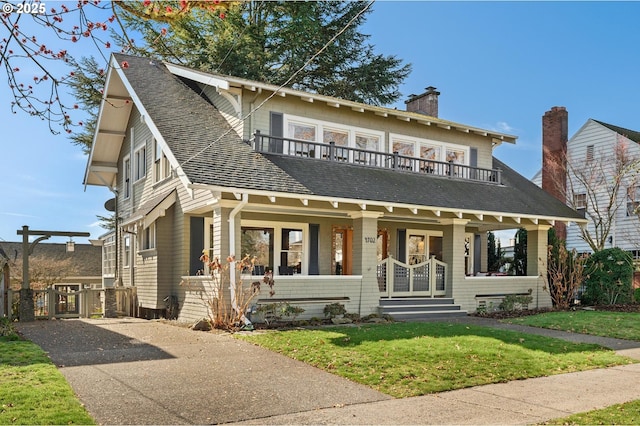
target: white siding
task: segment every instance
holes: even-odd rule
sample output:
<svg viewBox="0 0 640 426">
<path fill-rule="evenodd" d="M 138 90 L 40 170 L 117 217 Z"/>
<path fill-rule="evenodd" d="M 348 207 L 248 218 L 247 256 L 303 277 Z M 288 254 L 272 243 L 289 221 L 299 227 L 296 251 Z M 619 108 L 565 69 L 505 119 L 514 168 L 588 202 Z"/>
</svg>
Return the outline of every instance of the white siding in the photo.
<svg viewBox="0 0 640 426">
<path fill-rule="evenodd" d="M 567 146 L 568 160 L 571 164 L 586 164 L 588 146 L 593 146 L 594 162 L 601 158 L 615 155 L 615 147 L 619 136 L 613 131 L 593 121 L 589 120 L 569 141 Z M 637 216 L 628 217 L 626 213 L 626 190 L 627 186 L 625 183 L 620 189 L 617 200 L 617 212 L 610 236 L 612 237 L 611 243 L 607 242 L 606 247 L 616 246 L 626 250 L 638 250 L 640 242 L 637 237 L 640 226 L 640 222 Z M 580 229 L 574 223 L 567 227 L 567 246 L 581 252 L 587 252 L 591 251 L 588 245 L 581 237 Z M 640 148 L 637 143 L 626 140 L 630 155 L 640 159 Z M 567 197 L 573 197 L 573 194 L 585 192 L 584 187 L 576 186 L 572 193 L 569 187 Z M 601 192 L 598 198 L 600 206 L 606 205 L 607 193 Z M 589 221 L 587 229 L 593 234 L 595 229 L 593 223 Z M 612 173 L 608 177 L 612 179 Z"/>
</svg>

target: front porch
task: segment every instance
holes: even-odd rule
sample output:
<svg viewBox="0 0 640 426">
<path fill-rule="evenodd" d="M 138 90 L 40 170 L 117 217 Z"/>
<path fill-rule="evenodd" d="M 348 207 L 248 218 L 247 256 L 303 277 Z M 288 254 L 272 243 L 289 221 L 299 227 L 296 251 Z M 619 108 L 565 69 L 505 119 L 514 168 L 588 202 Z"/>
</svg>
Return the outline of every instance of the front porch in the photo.
<svg viewBox="0 0 640 426">
<path fill-rule="evenodd" d="M 551 307 L 551 300 L 544 288 L 543 278 L 536 276 L 501 276 L 485 277 L 465 276 L 456 281 L 445 281 L 448 265 L 433 258 L 418 265 L 411 265 L 389 258 L 378 263 L 376 287 L 369 286 L 362 275 L 314 275 L 288 275 L 276 276 L 275 295 L 270 297 L 268 287 L 262 286 L 260 294 L 256 295 L 248 305 L 254 307 L 261 303 L 275 303 L 280 302 L 302 307 L 305 311 L 298 319 L 322 318 L 324 306 L 331 303 L 342 303 L 348 312 L 363 316 L 375 313 L 380 315 L 389 314 L 397 320 L 415 320 L 453 317 L 475 312 L 479 309 L 496 310 L 500 302 L 508 295 L 531 295 L 532 301 L 528 308 Z M 203 306 L 206 298 L 218 292 L 216 281 L 205 275 L 182 277 L 189 285 L 184 286 L 183 307 L 193 312 L 193 305 Z M 262 277 L 246 274 L 241 277 L 246 289 Z"/>
</svg>

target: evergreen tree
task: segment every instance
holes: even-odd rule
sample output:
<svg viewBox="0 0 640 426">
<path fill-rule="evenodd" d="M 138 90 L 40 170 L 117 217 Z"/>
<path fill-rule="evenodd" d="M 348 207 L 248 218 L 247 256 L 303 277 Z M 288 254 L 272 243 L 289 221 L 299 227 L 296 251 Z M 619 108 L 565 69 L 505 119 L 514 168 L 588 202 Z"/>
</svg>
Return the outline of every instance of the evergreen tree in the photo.
<svg viewBox="0 0 640 426">
<path fill-rule="evenodd" d="M 512 266 L 511 264 L 511 269 L 514 275 L 521 276 L 527 276 L 527 232 L 524 228 L 519 228 L 515 235 L 514 256 Z"/>
<path fill-rule="evenodd" d="M 487 252 L 488 254 L 487 263 L 488 271 L 494 272 L 499 270 L 501 263 L 501 251 L 499 243 L 496 243 L 495 235 L 489 231 L 488 234 L 488 248 Z"/>
</svg>

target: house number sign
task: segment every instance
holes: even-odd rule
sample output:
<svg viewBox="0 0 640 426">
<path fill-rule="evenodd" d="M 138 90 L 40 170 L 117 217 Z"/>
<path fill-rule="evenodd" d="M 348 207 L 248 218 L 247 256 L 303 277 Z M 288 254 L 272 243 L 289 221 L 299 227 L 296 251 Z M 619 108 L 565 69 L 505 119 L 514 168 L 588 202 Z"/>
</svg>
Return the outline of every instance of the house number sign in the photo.
<svg viewBox="0 0 640 426">
<path fill-rule="evenodd" d="M 366 243 L 371 244 L 375 244 L 376 242 L 376 238 L 374 237 L 364 237 L 365 244 Z"/>
</svg>

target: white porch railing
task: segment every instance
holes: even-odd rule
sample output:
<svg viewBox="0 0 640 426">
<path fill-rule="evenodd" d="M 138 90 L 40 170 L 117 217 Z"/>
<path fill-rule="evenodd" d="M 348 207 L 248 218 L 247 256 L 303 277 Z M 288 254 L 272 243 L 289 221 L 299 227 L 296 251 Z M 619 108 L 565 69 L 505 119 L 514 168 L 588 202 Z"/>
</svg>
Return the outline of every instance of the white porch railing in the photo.
<svg viewBox="0 0 640 426">
<path fill-rule="evenodd" d="M 447 264 L 438 260 L 434 257 L 424 262 L 414 265 L 409 265 L 390 257 L 378 263 L 377 272 L 378 283 L 381 295 L 390 297 L 399 296 L 415 296 L 434 297 L 446 295 L 446 272 Z"/>
</svg>

